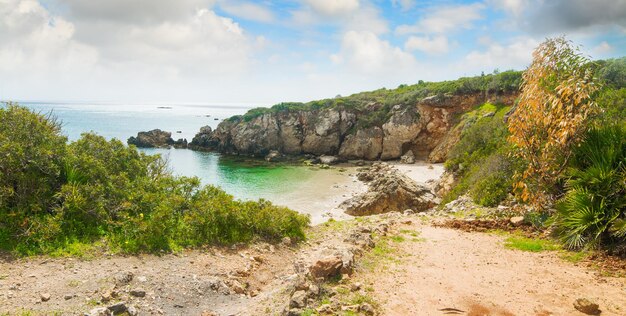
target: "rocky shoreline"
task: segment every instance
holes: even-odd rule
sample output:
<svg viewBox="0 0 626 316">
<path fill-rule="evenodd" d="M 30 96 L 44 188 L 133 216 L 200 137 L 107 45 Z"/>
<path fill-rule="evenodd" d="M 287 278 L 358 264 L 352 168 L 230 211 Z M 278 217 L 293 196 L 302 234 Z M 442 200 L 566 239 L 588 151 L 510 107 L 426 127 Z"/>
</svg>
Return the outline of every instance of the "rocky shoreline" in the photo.
<svg viewBox="0 0 626 316">
<path fill-rule="evenodd" d="M 214 131 L 210 126 L 203 126 L 190 143 L 182 139 L 174 141 L 169 133 L 158 130 L 140 133 L 135 137 L 129 138 L 128 143 L 141 147 L 172 147 L 206 151 L 215 151 L 226 154 L 243 155 L 274 160 L 287 159 L 291 157 L 304 157 L 314 159 L 327 156 L 337 162 L 351 160 L 381 161 L 402 159 L 406 161 L 423 160 L 433 162 L 444 162 L 452 144 L 456 142 L 461 135 L 458 131 L 452 132 L 459 116 L 487 100 L 481 92 L 457 95 L 449 94 L 426 97 L 413 104 L 401 104 L 393 106 L 386 112 L 382 110 L 386 105 L 371 101 L 358 110 L 352 107 L 343 106 L 325 107 L 309 109 L 293 109 L 269 110 L 257 115 L 248 115 L 232 117 L 221 122 Z M 504 93 L 495 97 L 490 101 L 512 105 L 518 93 Z M 373 121 L 370 113 L 384 113 L 384 117 Z"/>
</svg>

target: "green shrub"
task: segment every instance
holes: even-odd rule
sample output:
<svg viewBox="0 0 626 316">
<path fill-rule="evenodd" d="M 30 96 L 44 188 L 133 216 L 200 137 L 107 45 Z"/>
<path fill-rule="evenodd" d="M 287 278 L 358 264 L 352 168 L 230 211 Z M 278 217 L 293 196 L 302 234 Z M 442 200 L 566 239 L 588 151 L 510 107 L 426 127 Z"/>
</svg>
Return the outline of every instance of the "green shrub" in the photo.
<svg viewBox="0 0 626 316">
<path fill-rule="evenodd" d="M 486 103 L 465 114 L 459 124 L 464 127 L 460 140 L 452 149 L 445 164 L 447 170 L 456 174 L 458 180 L 456 185 L 444 198 L 444 202 L 450 201 L 465 193 L 469 193 L 475 203 L 485 206 L 495 206 L 508 196 L 512 189 L 514 173 L 522 167 L 521 162 L 510 154 L 511 149 L 506 140 L 508 132 L 504 116 L 508 111 L 509 107 Z M 485 113 L 495 113 L 494 115 L 485 117 Z"/>
<path fill-rule="evenodd" d="M 44 221 L 39 217 L 48 215 L 54 205 L 54 195 L 61 185 L 61 175 L 65 153 L 65 145 L 66 139 L 61 133 L 61 124 L 48 115 L 32 112 L 22 107 L 10 103 L 0 108 L 0 230 L 5 230 L 1 235 L 8 239 L 29 234 L 32 227 L 44 225 Z"/>
<path fill-rule="evenodd" d="M 238 201 L 215 186 L 201 187 L 199 179 L 173 176 L 159 155 L 152 156 L 141 153 L 133 146 L 128 147 L 118 140 L 109 140 L 91 133 L 83 134 L 79 140 L 66 144 L 55 121 L 21 107 L 13 105 L 0 110 L 0 155 L 9 159 L 0 159 L 0 167 L 3 172 L 0 178 L 0 248 L 23 254 L 52 253 L 73 253 L 65 247 L 75 248 L 104 241 L 111 248 L 126 252 L 146 252 L 177 249 L 219 243 L 224 244 L 249 241 L 258 238 L 273 240 L 286 236 L 299 240 L 304 239 L 304 228 L 309 224 L 309 217 L 283 207 L 276 206 L 267 201 Z"/>
<path fill-rule="evenodd" d="M 478 164 L 478 170 L 471 175 L 471 180 L 472 184 L 467 191 L 475 203 L 484 206 L 496 206 L 509 195 L 512 189 L 514 175 L 515 171 L 520 169 L 520 165 L 519 160 L 509 155 L 509 150 L 505 146 L 505 149 L 500 150 L 488 156 Z"/>
<path fill-rule="evenodd" d="M 613 243 L 626 241 L 626 125 L 611 125 L 591 129 L 586 135 L 582 143 L 574 149 L 573 155 L 567 175 L 565 196 L 559 201 L 553 221 L 556 227 L 556 233 L 569 248 L 576 249 L 585 247 L 590 248 Z"/>
</svg>

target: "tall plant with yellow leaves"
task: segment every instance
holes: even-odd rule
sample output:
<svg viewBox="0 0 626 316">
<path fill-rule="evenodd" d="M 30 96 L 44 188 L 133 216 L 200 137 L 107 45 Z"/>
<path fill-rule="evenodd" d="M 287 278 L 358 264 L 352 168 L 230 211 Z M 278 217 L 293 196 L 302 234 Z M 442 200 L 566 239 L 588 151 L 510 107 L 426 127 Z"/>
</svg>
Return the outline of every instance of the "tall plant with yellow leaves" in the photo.
<svg viewBox="0 0 626 316">
<path fill-rule="evenodd" d="M 515 185 L 515 189 L 522 199 L 538 207 L 550 205 L 554 198 L 555 186 L 571 155 L 572 145 L 579 141 L 581 135 L 587 128 L 589 117 L 597 108 L 592 96 L 599 88 L 594 77 L 595 64 L 581 54 L 571 42 L 562 37 L 545 40 L 533 53 L 533 62 L 523 74 L 522 91 L 517 108 L 509 119 L 510 142 L 516 146 L 516 153 L 529 164 Z"/>
</svg>

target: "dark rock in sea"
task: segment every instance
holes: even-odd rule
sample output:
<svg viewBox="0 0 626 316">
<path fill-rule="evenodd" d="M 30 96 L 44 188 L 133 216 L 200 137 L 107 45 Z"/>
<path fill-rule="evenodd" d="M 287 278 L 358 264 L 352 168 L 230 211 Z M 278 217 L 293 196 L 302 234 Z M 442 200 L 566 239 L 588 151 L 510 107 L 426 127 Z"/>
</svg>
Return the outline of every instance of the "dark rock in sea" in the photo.
<svg viewBox="0 0 626 316">
<path fill-rule="evenodd" d="M 130 137 L 127 141 L 128 144 L 143 148 L 167 148 L 171 146 L 178 148 L 187 148 L 187 142 L 185 139 L 181 139 L 174 141 L 171 137 L 171 133 L 159 129 L 155 129 L 147 132 L 139 132 L 137 137 Z"/>
<path fill-rule="evenodd" d="M 183 149 L 188 147 L 188 144 L 187 139 L 179 139 L 175 141 L 170 144 L 175 148 L 183 148 Z"/>
<path fill-rule="evenodd" d="M 188 147 L 192 149 L 201 150 L 212 150 L 216 149 L 219 143 L 217 139 L 213 137 L 213 132 L 211 126 L 203 126 L 200 130 L 194 137 Z"/>
</svg>

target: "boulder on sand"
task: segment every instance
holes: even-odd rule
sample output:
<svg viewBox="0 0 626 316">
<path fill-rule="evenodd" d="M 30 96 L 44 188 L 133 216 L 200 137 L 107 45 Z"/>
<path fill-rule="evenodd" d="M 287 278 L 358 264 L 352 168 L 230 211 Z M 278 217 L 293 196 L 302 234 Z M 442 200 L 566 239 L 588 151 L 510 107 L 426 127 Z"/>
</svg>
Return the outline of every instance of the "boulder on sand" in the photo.
<svg viewBox="0 0 626 316">
<path fill-rule="evenodd" d="M 386 163 L 375 163 L 369 170 L 358 173 L 359 180 L 369 183 L 369 188 L 367 192 L 356 196 L 343 202 L 340 207 L 344 208 L 347 214 L 358 216 L 378 214 L 390 212 L 401 212 L 407 209 L 411 209 L 416 212 L 425 211 L 437 205 L 439 200 L 431 190 L 425 185 L 417 183 Z"/>
<path fill-rule="evenodd" d="M 412 150 L 408 150 L 402 157 L 401 155 L 401 162 L 405 164 L 414 164 L 415 162 L 415 156 Z"/>
</svg>

